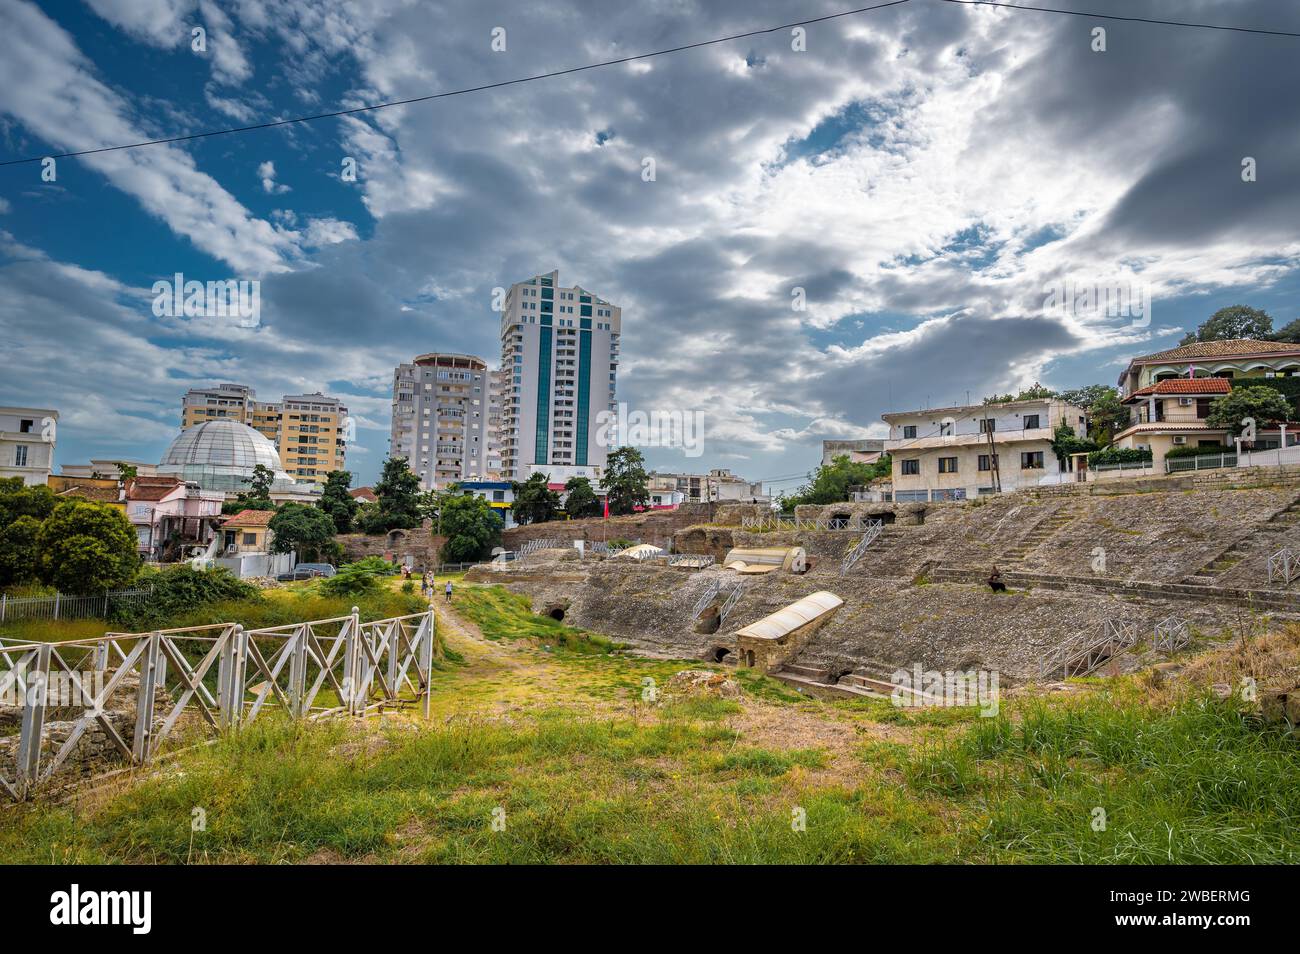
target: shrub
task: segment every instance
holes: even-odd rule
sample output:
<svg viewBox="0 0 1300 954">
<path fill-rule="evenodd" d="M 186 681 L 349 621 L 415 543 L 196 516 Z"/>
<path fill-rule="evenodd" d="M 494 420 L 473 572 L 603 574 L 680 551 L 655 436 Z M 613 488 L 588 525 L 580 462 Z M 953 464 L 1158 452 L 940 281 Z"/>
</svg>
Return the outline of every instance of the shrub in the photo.
<svg viewBox="0 0 1300 954">
<path fill-rule="evenodd" d="M 1144 463 L 1152 461 L 1152 454 L 1150 450 L 1112 447 L 1090 453 L 1087 458 L 1090 466 L 1102 464 L 1131 463 Z"/>
<path fill-rule="evenodd" d="M 1226 453 L 1235 453 L 1234 448 L 1217 444 L 1213 446 L 1179 446 L 1171 448 L 1165 455 L 1165 459 L 1171 459 L 1191 457 L 1206 455 L 1218 455 Z"/>
<path fill-rule="evenodd" d="M 341 567 L 335 576 L 325 578 L 320 585 L 321 593 L 330 596 L 345 596 L 354 597 L 376 593 L 381 587 L 380 578 L 392 574 L 394 570 L 393 566 L 381 557 L 372 556 Z"/>
<path fill-rule="evenodd" d="M 149 626 L 166 624 L 182 615 L 219 602 L 232 601 L 260 602 L 263 598 L 258 588 L 235 577 L 229 570 L 219 567 L 207 570 L 197 570 L 188 565 L 181 565 L 150 575 L 143 575 L 135 582 L 145 585 L 152 585 L 153 589 L 149 597 L 141 601 L 128 601 L 114 613 L 115 619 L 133 626 Z"/>
</svg>

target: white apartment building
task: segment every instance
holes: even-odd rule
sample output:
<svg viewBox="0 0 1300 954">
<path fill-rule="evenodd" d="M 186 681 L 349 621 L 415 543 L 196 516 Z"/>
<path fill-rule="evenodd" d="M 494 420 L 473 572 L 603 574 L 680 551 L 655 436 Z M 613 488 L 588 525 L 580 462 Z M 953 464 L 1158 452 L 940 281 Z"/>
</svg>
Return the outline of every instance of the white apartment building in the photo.
<svg viewBox="0 0 1300 954">
<path fill-rule="evenodd" d="M 576 475 L 599 479 L 609 449 L 597 440 L 600 411 L 614 411 L 622 310 L 579 286 L 559 287 L 557 270 L 512 285 L 504 300 L 501 319 L 501 477 L 522 482 L 533 473 Z"/>
<path fill-rule="evenodd" d="M 1086 436 L 1086 412 L 1081 408 L 1053 398 L 984 405 L 927 409 L 881 415 L 891 430 L 883 448 L 892 458 L 893 499 L 897 502 L 965 499 L 991 493 L 1064 482 L 1075 478 L 1061 467 L 1051 449 L 1054 431 L 1064 422 L 1081 438 Z"/>
<path fill-rule="evenodd" d="M 26 485 L 46 484 L 53 470 L 58 415 L 58 411 L 52 409 L 0 407 L 0 478 L 21 477 Z"/>
<path fill-rule="evenodd" d="M 441 489 L 452 483 L 483 479 L 488 475 L 490 396 L 490 374 L 484 359 L 471 355 L 429 352 L 394 370 L 390 455 L 405 458 L 425 489 Z"/>
</svg>

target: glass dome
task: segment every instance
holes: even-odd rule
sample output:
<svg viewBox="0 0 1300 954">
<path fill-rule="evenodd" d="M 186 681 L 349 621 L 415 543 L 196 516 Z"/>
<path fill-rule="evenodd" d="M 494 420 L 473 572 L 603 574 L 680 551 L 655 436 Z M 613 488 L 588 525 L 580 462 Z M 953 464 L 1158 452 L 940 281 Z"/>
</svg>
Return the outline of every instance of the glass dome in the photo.
<svg viewBox="0 0 1300 954">
<path fill-rule="evenodd" d="M 277 451 L 271 441 L 252 427 L 233 420 L 215 420 L 194 425 L 184 430 L 170 445 L 160 461 L 158 473 L 175 475 L 185 480 L 196 481 L 203 489 L 229 491 L 247 491 L 255 466 L 260 465 L 274 472 L 276 484 L 293 484 L 293 478 L 283 470 Z"/>
</svg>

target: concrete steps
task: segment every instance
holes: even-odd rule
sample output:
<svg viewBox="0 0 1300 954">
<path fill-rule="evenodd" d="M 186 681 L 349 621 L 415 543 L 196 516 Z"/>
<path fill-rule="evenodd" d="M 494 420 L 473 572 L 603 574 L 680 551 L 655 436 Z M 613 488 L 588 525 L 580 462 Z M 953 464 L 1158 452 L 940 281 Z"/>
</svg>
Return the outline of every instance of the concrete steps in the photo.
<svg viewBox="0 0 1300 954">
<path fill-rule="evenodd" d="M 1079 592 L 1101 592 L 1154 597 L 1162 599 L 1226 603 L 1300 614 L 1300 594 L 1279 590 L 1255 589 L 1241 589 L 1182 582 L 1124 580 L 1102 577 L 1083 577 L 1010 570 L 1002 573 L 1003 581 L 1010 586 L 1033 587 Z M 931 582 L 946 583 L 983 584 L 989 575 L 986 568 L 941 566 L 929 572 Z"/>
<path fill-rule="evenodd" d="M 1007 548 L 998 558 L 998 563 L 1013 564 L 1021 562 L 1031 552 L 1043 544 L 1065 526 L 1073 522 L 1079 516 L 1078 505 L 1071 500 L 1054 512 L 1045 517 L 1032 527 L 1024 537 Z"/>
<path fill-rule="evenodd" d="M 1218 554 L 1203 566 L 1180 581 L 1187 584 L 1212 586 L 1223 573 L 1240 563 L 1249 553 L 1263 542 L 1271 549 L 1281 547 L 1281 541 L 1269 539 L 1294 529 L 1300 522 L 1300 497 L 1286 507 L 1274 514 L 1265 522 Z"/>
</svg>

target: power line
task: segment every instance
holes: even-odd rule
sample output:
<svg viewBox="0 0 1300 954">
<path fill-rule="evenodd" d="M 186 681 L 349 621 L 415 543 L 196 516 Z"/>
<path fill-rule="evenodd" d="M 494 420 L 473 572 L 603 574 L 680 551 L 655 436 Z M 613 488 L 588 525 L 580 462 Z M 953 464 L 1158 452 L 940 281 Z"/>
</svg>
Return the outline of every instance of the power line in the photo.
<svg viewBox="0 0 1300 954">
<path fill-rule="evenodd" d="M 879 4 L 727 36 L 700 41 L 665 49 L 492 83 L 429 94 L 417 97 L 280 120 L 144 141 L 50 155 L 0 161 L 0 166 L 5 166 L 38 162 L 48 158 L 63 159 L 155 145 L 176 143 L 353 115 L 399 106 L 409 105 L 471 93 L 497 89 L 666 55 L 856 15 L 907 3 L 911 0 L 890 0 Z"/>
<path fill-rule="evenodd" d="M 1231 26 L 1193 22 L 1086 12 L 1000 2 L 996 0 L 945 0 L 945 2 L 976 6 L 989 6 L 1015 10 L 1023 10 L 1081 17 L 1184 27 L 1287 37 L 1300 37 L 1300 33 L 1277 30 Z"/>
</svg>

